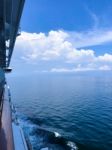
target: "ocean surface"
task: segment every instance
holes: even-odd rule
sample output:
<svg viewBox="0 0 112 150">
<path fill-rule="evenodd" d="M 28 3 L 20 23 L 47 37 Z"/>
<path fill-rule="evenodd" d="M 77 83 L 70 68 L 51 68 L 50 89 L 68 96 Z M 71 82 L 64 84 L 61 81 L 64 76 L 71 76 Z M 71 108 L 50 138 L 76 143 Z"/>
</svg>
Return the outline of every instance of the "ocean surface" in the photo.
<svg viewBox="0 0 112 150">
<path fill-rule="evenodd" d="M 12 100 L 16 107 L 19 119 L 26 135 L 29 139 L 34 150 L 39 150 L 44 147 L 49 147 L 49 150 L 72 150 L 76 149 L 83 150 L 112 150 L 112 73 L 102 72 L 98 74 L 70 74 L 48 74 L 46 73 L 34 75 L 33 74 L 20 76 L 8 75 L 7 79 L 11 90 Z"/>
</svg>

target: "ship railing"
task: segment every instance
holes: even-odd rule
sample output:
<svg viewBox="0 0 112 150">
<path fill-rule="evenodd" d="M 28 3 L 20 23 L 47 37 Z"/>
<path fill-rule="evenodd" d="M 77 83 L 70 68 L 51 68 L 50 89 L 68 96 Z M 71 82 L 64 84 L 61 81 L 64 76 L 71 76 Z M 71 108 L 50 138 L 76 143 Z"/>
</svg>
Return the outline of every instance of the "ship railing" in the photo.
<svg viewBox="0 0 112 150">
<path fill-rule="evenodd" d="M 27 150 L 32 150 L 32 147 L 28 138 L 28 137 L 25 136 L 21 127 L 20 124 L 17 113 L 16 108 L 13 104 L 11 100 L 11 94 L 9 86 L 6 84 L 5 87 L 5 100 L 8 100 L 10 105 L 11 111 L 12 126 L 14 139 L 15 143 L 15 147 L 17 147 L 18 143 L 19 137 L 18 138 L 16 141 L 15 135 L 18 133 L 15 133 L 19 131 L 21 136 L 21 140 L 20 141 L 22 140 L 23 146 L 21 147 L 25 147 L 20 150 L 24 150 L 22 149 Z"/>
</svg>

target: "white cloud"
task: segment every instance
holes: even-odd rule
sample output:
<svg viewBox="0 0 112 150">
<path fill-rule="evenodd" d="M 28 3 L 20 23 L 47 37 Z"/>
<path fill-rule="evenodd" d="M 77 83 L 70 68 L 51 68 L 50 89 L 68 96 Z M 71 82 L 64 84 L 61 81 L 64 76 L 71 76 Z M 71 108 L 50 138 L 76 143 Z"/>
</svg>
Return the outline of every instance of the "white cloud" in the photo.
<svg viewBox="0 0 112 150">
<path fill-rule="evenodd" d="M 35 63 L 33 64 L 38 64 L 43 62 L 48 63 L 49 63 L 49 69 L 50 67 L 50 61 L 54 69 L 49 70 L 52 72 L 72 72 L 77 71 L 98 70 L 112 70 L 112 55 L 107 53 L 103 54 L 105 55 L 96 56 L 94 50 L 90 49 L 79 48 L 79 47 L 99 45 L 112 41 L 112 32 L 111 30 L 107 31 L 103 31 L 99 30 L 101 31 L 92 31 L 84 33 L 69 32 L 61 31 L 51 31 L 47 34 L 41 33 L 32 33 L 22 32 L 21 36 L 17 38 L 16 46 L 15 48 L 16 50 L 15 57 L 21 58 L 21 59 L 30 64 Z M 56 65 L 55 67 L 55 62 L 58 62 L 58 68 Z M 70 65 L 74 66 L 75 67 L 70 67 Z M 67 67 L 65 66 L 69 66 L 69 70 Z"/>
<path fill-rule="evenodd" d="M 108 62 L 112 63 L 112 55 L 111 55 L 107 53 L 102 56 L 99 56 L 97 57 L 98 61 L 107 62 Z"/>
<path fill-rule="evenodd" d="M 99 25 L 100 21 L 99 17 L 93 12 L 92 13 L 91 9 L 88 9 L 90 8 L 86 5 L 84 5 L 85 7 L 86 12 L 87 11 L 93 22 L 93 29 L 97 29 Z"/>
<path fill-rule="evenodd" d="M 81 32 L 74 32 L 70 33 L 70 40 L 76 48 L 86 47 L 88 46 L 92 46 L 104 44 L 110 42 L 112 42 L 112 30 L 91 30 L 93 31 Z"/>
<path fill-rule="evenodd" d="M 108 66 L 109 65 L 105 65 L 100 67 L 99 66 L 99 70 L 112 70 L 112 67 Z"/>
<path fill-rule="evenodd" d="M 75 68 L 70 69 L 66 68 L 53 68 L 49 71 L 52 72 L 58 72 L 56 73 L 60 72 L 64 72 L 66 73 L 69 72 L 67 73 L 72 72 L 70 73 L 74 72 L 87 71 L 91 71 L 96 70 L 96 69 L 85 67 L 86 68 L 82 67 L 77 67 Z M 106 70 L 106 68 L 102 68 L 99 70 Z"/>
</svg>

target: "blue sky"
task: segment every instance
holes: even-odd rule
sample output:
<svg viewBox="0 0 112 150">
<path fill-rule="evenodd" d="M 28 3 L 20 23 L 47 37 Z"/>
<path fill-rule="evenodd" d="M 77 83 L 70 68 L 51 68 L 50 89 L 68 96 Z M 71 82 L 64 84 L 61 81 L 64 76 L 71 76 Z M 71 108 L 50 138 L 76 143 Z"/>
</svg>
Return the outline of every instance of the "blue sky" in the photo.
<svg viewBox="0 0 112 150">
<path fill-rule="evenodd" d="M 111 27 L 112 21 L 111 17 L 112 15 L 112 10 L 111 12 L 112 6 L 112 1 L 110 0 L 62 0 L 35 0 L 29 1 L 31 0 L 26 0 L 25 6 L 21 23 L 22 29 L 29 32 L 49 32 L 50 30 L 54 30 L 63 29 L 69 31 L 75 31 L 73 30 L 80 31 L 84 31 L 94 27 L 95 26 L 97 26 L 95 24 L 100 27 L 106 27 L 104 28 Z"/>
<path fill-rule="evenodd" d="M 26 0 L 26 1 L 21 21 L 21 28 L 22 32 L 20 37 L 17 38 L 14 54 L 12 62 L 12 66 L 16 67 L 17 72 L 23 72 L 25 71 L 20 69 L 24 67 L 26 71 L 29 67 L 35 72 L 68 72 L 98 70 L 112 70 L 112 18 L 111 20 L 112 12 L 112 0 L 51 0 Z"/>
</svg>

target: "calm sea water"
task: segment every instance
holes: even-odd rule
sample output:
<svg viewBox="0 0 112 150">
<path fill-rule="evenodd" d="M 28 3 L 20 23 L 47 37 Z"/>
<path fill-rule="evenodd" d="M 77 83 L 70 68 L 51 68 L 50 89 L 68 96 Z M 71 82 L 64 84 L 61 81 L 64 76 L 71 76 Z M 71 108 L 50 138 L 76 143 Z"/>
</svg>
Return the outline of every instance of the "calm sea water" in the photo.
<svg viewBox="0 0 112 150">
<path fill-rule="evenodd" d="M 65 145 L 66 141 L 70 141 L 76 144 L 79 150 L 112 150 L 112 76 L 108 73 L 103 73 L 103 72 L 98 75 L 68 75 L 60 74 L 54 75 L 42 74 L 38 75 L 18 76 L 8 76 L 8 82 L 11 90 L 12 96 L 12 100 L 15 105 L 17 109 L 18 114 L 22 121 L 25 126 L 25 131 L 29 133 L 31 143 L 32 143 L 34 149 L 37 150 L 49 144 L 51 147 L 51 149 L 68 149 Z M 57 139 L 54 137 L 54 131 L 60 134 Z M 52 147 L 54 143 L 54 148 Z M 55 134 L 56 138 L 57 134 Z"/>
</svg>

